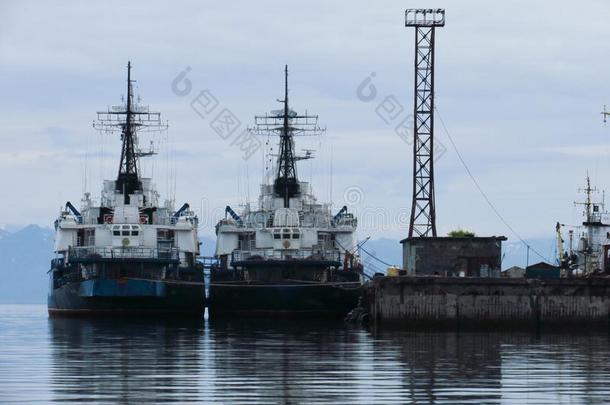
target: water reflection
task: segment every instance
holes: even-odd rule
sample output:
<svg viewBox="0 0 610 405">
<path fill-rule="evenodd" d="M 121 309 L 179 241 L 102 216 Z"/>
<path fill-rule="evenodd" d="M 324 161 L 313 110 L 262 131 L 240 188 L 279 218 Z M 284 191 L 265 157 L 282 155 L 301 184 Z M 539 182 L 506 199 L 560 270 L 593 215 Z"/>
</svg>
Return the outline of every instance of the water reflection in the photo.
<svg viewBox="0 0 610 405">
<path fill-rule="evenodd" d="M 183 400 L 200 398 L 197 381 L 197 370 L 201 367 L 200 342 L 205 333 L 203 322 L 152 322 L 148 320 L 119 320 L 49 319 L 49 325 L 53 358 L 52 375 L 53 398 L 58 401 L 79 400 L 100 400 L 109 399 L 122 402 L 156 402 L 166 399 L 179 398 Z"/>
<path fill-rule="evenodd" d="M 258 321 L 220 322 L 209 323 L 212 346 L 215 355 L 215 367 L 218 372 L 215 384 L 218 390 L 216 398 L 225 401 L 242 401 L 255 399 L 266 403 L 273 402 L 360 402 L 367 391 L 367 384 L 372 375 L 366 364 L 374 351 L 370 335 L 364 330 L 347 330 L 340 322 Z M 401 369 L 395 369 L 401 375 Z"/>
<path fill-rule="evenodd" d="M 610 346 L 607 334 L 542 334 L 486 332 L 416 332 L 382 331 L 374 333 L 358 328 L 346 328 L 341 322 L 279 321 L 154 322 L 150 320 L 105 320 L 47 319 L 43 311 L 17 313 L 0 305 L 0 402 L 41 402 L 82 400 L 102 402 L 309 403 L 574 403 L 605 403 L 610 394 Z"/>
<path fill-rule="evenodd" d="M 581 330 L 580 333 L 554 334 L 502 333 L 497 332 L 431 333 L 382 332 L 377 336 L 376 344 L 397 349 L 407 377 L 403 383 L 403 393 L 408 400 L 436 403 L 543 403 L 554 404 L 565 403 L 606 404 L 610 393 L 609 336 L 603 333 L 587 333 Z"/>
<path fill-rule="evenodd" d="M 489 333 L 432 333 L 420 332 L 403 334 L 386 333 L 379 336 L 385 344 L 390 343 L 398 353 L 402 365 L 406 371 L 406 378 L 402 381 L 403 390 L 412 399 L 425 402 L 436 402 L 455 401 L 459 403 L 479 403 L 483 401 L 499 401 L 502 397 L 501 391 L 502 365 L 501 348 L 502 344 L 497 335 Z"/>
</svg>

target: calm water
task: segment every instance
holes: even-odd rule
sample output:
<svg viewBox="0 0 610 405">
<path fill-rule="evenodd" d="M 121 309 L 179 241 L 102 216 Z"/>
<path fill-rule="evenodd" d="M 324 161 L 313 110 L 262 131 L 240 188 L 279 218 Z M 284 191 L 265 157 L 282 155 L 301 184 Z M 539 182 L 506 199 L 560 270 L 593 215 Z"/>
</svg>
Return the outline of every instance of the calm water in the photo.
<svg viewBox="0 0 610 405">
<path fill-rule="evenodd" d="M 608 403 L 610 399 L 610 340 L 608 334 L 584 334 L 577 336 L 565 334 L 485 333 L 370 332 L 332 322 L 203 322 L 102 321 L 47 318 L 45 306 L 0 305 L 0 402 L 53 402 L 83 400 L 98 402 L 130 402 L 315 403 L 527 403 Z"/>
</svg>

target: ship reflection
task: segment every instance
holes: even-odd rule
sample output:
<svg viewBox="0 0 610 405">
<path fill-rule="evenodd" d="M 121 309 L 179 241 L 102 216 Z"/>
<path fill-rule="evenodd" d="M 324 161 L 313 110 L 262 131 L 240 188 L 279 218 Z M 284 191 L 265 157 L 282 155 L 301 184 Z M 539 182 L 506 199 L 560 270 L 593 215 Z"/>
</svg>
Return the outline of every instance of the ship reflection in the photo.
<svg viewBox="0 0 610 405">
<path fill-rule="evenodd" d="M 116 319 L 59 319 L 49 319 L 49 326 L 52 343 L 52 383 L 54 399 L 58 401 L 80 400 L 134 402 L 156 402 L 174 398 L 185 400 L 200 398 L 197 388 L 197 371 L 200 366 L 200 341 L 204 333 L 203 321 L 163 321 Z"/>
<path fill-rule="evenodd" d="M 542 334 L 487 332 L 424 332 L 386 331 L 375 333 L 362 329 L 346 327 L 342 322 L 327 321 L 255 320 L 224 320 L 193 322 L 179 321 L 50 319 L 52 399 L 56 401 L 85 400 L 99 402 L 133 402 L 304 403 L 316 402 L 339 403 L 428 403 L 547 402 L 559 395 L 565 395 L 577 402 L 602 403 L 610 393 L 604 382 L 610 380 L 610 369 L 607 365 L 608 335 Z"/>
<path fill-rule="evenodd" d="M 367 340 L 369 335 L 367 331 L 346 329 L 341 321 L 287 320 L 275 321 L 258 319 L 236 321 L 216 320 L 210 323 L 211 347 L 214 351 L 217 374 L 215 382 L 217 388 L 215 399 L 224 402 L 255 400 L 264 403 L 310 403 L 314 397 L 317 401 L 336 403 L 357 403 L 362 399 L 371 376 L 366 369 L 372 346 Z"/>
</svg>

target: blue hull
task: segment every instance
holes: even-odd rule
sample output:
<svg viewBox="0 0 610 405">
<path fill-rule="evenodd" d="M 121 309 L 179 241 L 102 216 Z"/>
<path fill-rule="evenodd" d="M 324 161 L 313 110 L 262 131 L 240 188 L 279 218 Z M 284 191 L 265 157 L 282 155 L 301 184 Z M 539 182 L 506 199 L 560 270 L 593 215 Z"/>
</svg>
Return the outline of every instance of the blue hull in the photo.
<svg viewBox="0 0 610 405">
<path fill-rule="evenodd" d="M 66 265 L 60 261 L 54 261 L 49 276 L 48 311 L 50 315 L 141 315 L 139 314 L 203 317 L 205 309 L 205 292 L 202 267 L 177 268 L 163 264 L 130 262 L 76 264 Z"/>
<path fill-rule="evenodd" d="M 108 279 L 90 280 L 68 283 L 52 291 L 48 297 L 48 311 L 50 315 L 80 315 L 109 314 L 120 315 L 139 314 L 199 316 L 203 316 L 205 306 L 203 286 L 187 285 L 173 285 L 160 281 Z"/>
</svg>

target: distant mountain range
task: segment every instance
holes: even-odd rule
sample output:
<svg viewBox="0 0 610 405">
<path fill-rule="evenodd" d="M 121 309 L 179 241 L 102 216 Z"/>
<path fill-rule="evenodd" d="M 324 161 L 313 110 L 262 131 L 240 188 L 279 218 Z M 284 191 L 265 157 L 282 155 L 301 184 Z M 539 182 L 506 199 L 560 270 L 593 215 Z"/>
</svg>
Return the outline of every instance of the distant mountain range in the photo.
<svg viewBox="0 0 610 405">
<path fill-rule="evenodd" d="M 556 240 L 553 236 L 548 238 L 538 238 L 526 239 L 525 242 L 530 246 L 529 253 L 529 265 L 543 261 L 556 265 L 555 256 L 556 258 Z M 503 253 L 502 270 L 515 266 L 525 267 L 528 260 L 528 249 L 526 245 L 519 241 L 509 241 L 503 243 Z"/>
<path fill-rule="evenodd" d="M 30 225 L 15 231 L 0 230 L 0 303 L 42 303 L 46 302 L 48 284 L 47 273 L 53 255 L 54 233 L 52 229 L 40 227 L 36 225 Z M 402 253 L 401 246 L 398 240 L 382 238 L 374 240 L 370 240 L 363 244 L 361 254 L 367 273 L 385 272 L 389 265 L 402 266 Z M 522 242 L 509 242 L 503 244 L 504 255 L 502 268 L 506 269 L 516 265 L 526 267 L 527 248 Z M 529 257 L 530 264 L 543 260 L 534 252 L 538 252 L 551 262 L 554 258 L 555 242 L 553 238 L 539 238 L 525 241 L 531 246 Z M 210 256 L 214 255 L 215 242 L 213 238 L 201 237 L 202 244 L 201 255 Z"/>
<path fill-rule="evenodd" d="M 49 268 L 50 262 L 53 257 L 54 233 L 51 229 L 42 228 L 36 225 L 30 225 L 15 232 L 0 231 L 0 273 L 1 277 L 0 288 L 0 303 L 33 303 L 46 302 L 47 290 L 47 272 Z"/>
</svg>

